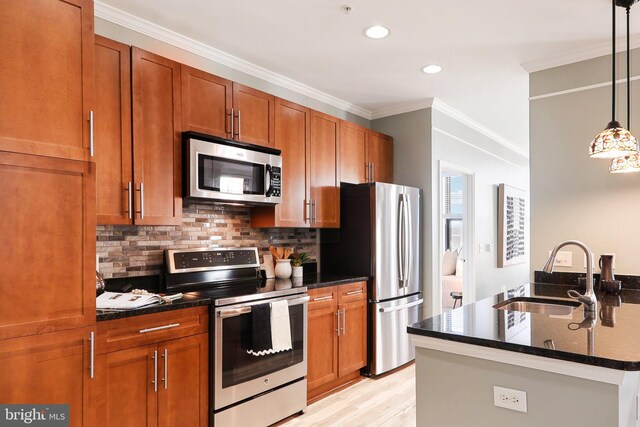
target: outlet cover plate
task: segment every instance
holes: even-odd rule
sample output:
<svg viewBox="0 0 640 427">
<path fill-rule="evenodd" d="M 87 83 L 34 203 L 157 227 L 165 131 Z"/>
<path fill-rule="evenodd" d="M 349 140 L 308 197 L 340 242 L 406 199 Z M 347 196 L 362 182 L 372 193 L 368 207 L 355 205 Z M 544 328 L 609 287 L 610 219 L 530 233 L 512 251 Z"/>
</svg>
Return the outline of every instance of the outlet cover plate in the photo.
<svg viewBox="0 0 640 427">
<path fill-rule="evenodd" d="M 574 254 L 570 251 L 558 251 L 558 252 L 555 259 L 554 264 L 555 267 L 572 267 L 572 256 Z M 552 251 L 548 251 L 548 256 L 550 256 Z"/>
<path fill-rule="evenodd" d="M 495 386 L 493 387 L 494 395 L 494 406 L 500 407 L 512 410 L 527 413 L 526 392 L 502 387 Z"/>
</svg>

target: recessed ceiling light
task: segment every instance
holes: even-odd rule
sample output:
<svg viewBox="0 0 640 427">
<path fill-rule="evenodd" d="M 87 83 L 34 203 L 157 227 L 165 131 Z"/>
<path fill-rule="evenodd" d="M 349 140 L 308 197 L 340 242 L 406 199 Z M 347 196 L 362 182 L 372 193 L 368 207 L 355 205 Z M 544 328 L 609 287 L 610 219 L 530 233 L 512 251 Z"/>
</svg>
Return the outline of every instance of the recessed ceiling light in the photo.
<svg viewBox="0 0 640 427">
<path fill-rule="evenodd" d="M 387 37 L 390 33 L 390 30 L 383 26 L 375 25 L 366 29 L 365 32 L 366 36 L 373 39 L 379 39 Z"/>
<path fill-rule="evenodd" d="M 442 72 L 442 68 L 441 66 L 436 64 L 431 64 L 433 65 L 428 65 L 422 68 L 422 70 L 424 73 L 431 74 L 435 74 L 440 72 L 441 70 Z"/>
</svg>

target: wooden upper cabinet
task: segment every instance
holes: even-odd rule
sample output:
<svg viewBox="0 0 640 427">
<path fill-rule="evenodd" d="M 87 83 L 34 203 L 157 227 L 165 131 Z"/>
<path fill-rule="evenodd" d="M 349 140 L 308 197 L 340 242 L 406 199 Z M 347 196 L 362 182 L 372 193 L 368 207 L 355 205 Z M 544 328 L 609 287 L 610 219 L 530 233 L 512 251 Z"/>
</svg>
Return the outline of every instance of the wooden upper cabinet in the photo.
<svg viewBox="0 0 640 427">
<path fill-rule="evenodd" d="M 97 200 L 96 207 L 98 224 L 132 224 L 133 215 L 132 149 L 131 128 L 131 71 L 130 46 L 100 36 L 96 36 L 95 49 L 96 72 L 95 81 L 95 91 L 96 95 L 94 120 L 95 142 L 94 158 L 97 166 Z"/>
<path fill-rule="evenodd" d="M 50 332 L 95 324 L 95 167 L 93 163 L 13 153 L 0 152 L 0 200 L 4 201 L 0 208 L 0 251 L 3 255 L 0 259 L 0 321 L 0 339 Z"/>
<path fill-rule="evenodd" d="M 310 214 L 310 208 L 307 204 L 309 197 L 309 153 L 311 117 L 311 112 L 308 108 L 277 98 L 275 102 L 275 147 L 281 151 L 283 161 L 282 186 L 282 202 L 274 207 L 255 207 L 251 209 L 253 227 L 310 227 L 307 219 Z"/>
<path fill-rule="evenodd" d="M 149 52 L 133 47 L 132 52 L 133 127 L 135 206 L 135 223 L 141 225 L 177 225 L 181 224 L 182 208 L 181 185 L 181 108 L 180 85 L 180 64 Z"/>
<path fill-rule="evenodd" d="M 339 161 L 339 119 L 316 111 L 312 111 L 311 118 L 310 165 L 310 198 L 312 202 L 312 227 L 338 228 L 340 223 L 340 210 L 339 173 L 338 169 Z"/>
<path fill-rule="evenodd" d="M 275 97 L 267 93 L 233 82 L 233 113 L 232 124 L 233 138 L 248 143 L 271 147 L 275 145 L 275 128 L 274 124 L 275 110 Z"/>
<path fill-rule="evenodd" d="M 366 158 L 366 150 L 368 139 L 368 130 L 365 128 L 356 124 L 342 120 L 340 123 L 340 180 L 343 182 L 358 184 L 367 182 L 367 174 L 368 166 Z"/>
<path fill-rule="evenodd" d="M 392 183 L 393 179 L 393 140 L 390 136 L 377 132 L 369 130 L 368 137 L 368 146 L 367 157 L 370 165 L 371 182 L 383 182 Z"/>
<path fill-rule="evenodd" d="M 90 426 L 96 425 L 89 403 L 89 399 L 93 380 L 90 377 L 90 340 L 91 328 L 79 328 L 72 330 L 6 340 L 0 343 L 0 364 L 2 371 L 0 378 L 0 401 L 4 404 L 35 404 L 48 405 L 54 403 L 68 404 L 70 411 L 69 425 L 73 427 Z"/>
<path fill-rule="evenodd" d="M 183 64 L 181 68 L 182 102 L 182 127 L 184 131 L 190 130 L 226 138 L 231 138 L 230 118 L 232 106 L 233 82 L 190 67 Z"/>
<path fill-rule="evenodd" d="M 2 55 L 0 62 L 0 150 L 87 161 L 90 157 L 89 122 L 93 89 L 94 14 L 92 0 L 0 0 L 0 51 Z"/>
</svg>

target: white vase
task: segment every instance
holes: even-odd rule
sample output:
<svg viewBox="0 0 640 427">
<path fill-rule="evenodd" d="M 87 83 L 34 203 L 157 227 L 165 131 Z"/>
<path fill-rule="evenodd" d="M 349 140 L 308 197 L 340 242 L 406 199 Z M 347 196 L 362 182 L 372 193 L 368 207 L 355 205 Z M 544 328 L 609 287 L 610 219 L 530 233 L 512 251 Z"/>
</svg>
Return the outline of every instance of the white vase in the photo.
<svg viewBox="0 0 640 427">
<path fill-rule="evenodd" d="M 275 269 L 275 277 L 282 279 L 286 279 L 291 277 L 292 272 L 291 259 L 284 259 L 282 260 L 278 260 Z"/>
<path fill-rule="evenodd" d="M 293 266 L 292 269 L 292 277 L 296 278 L 298 277 L 302 277 L 303 275 L 303 267 L 301 266 Z"/>
</svg>

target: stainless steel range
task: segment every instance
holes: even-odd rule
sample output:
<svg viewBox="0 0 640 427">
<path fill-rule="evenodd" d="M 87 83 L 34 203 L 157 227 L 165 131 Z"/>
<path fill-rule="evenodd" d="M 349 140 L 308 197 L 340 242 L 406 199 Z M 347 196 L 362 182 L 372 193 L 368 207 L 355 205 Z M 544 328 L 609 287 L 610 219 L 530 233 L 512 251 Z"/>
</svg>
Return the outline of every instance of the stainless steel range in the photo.
<svg viewBox="0 0 640 427">
<path fill-rule="evenodd" d="M 257 248 L 204 248 L 165 251 L 166 272 L 164 283 L 166 293 L 187 292 L 211 298 L 212 302 L 210 316 L 210 380 L 211 426 L 266 426 L 301 411 L 306 407 L 307 339 L 307 304 L 309 299 L 306 287 L 294 287 L 290 280 L 261 280 L 259 276 L 259 262 Z M 260 316 L 267 304 L 274 313 L 274 307 L 283 307 L 288 316 L 289 331 L 282 331 L 290 340 L 290 347 L 257 352 L 252 350 L 257 341 L 263 340 L 265 331 L 272 331 L 274 320 Z"/>
</svg>

